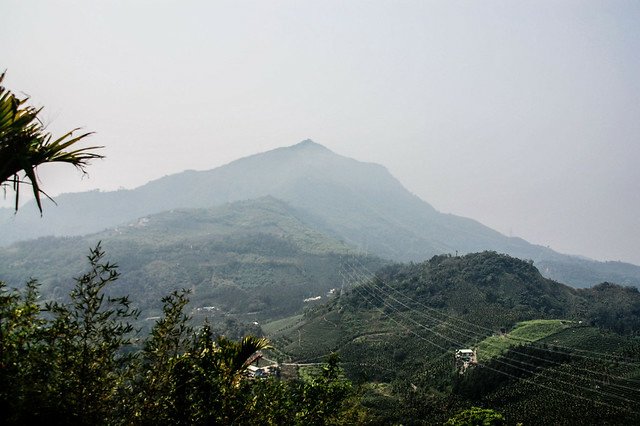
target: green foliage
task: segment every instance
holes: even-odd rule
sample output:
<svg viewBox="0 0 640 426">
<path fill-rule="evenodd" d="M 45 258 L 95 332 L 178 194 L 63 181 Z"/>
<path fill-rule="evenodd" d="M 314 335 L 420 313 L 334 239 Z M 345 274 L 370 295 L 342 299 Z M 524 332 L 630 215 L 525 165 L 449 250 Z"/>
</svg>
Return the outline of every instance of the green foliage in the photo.
<svg viewBox="0 0 640 426">
<path fill-rule="evenodd" d="M 114 298 L 105 296 L 104 288 L 119 277 L 115 264 L 103 262 L 104 253 L 99 244 L 88 257 L 90 266 L 89 272 L 76 279 L 76 285 L 70 296 L 70 303 L 65 304 L 56 302 L 47 304 L 45 309 L 51 316 L 45 340 L 52 353 L 50 357 L 50 367 L 61 398 L 59 407 L 54 407 L 61 412 L 65 419 L 76 423 L 89 424 L 103 423 L 110 417 L 115 407 L 119 407 L 126 396 L 121 391 L 132 378 L 130 361 L 134 355 L 130 352 L 134 328 L 131 322 L 137 318 L 138 312 L 132 308 L 128 297 Z"/>
<path fill-rule="evenodd" d="M 173 345 L 169 345 L 168 359 L 161 361 L 157 354 L 157 344 L 154 352 L 145 350 L 144 355 L 142 380 L 138 383 L 137 390 L 139 401 L 134 418 L 136 423 L 145 424 L 205 424 L 230 423 L 244 410 L 246 386 L 241 383 L 243 378 L 242 374 L 255 353 L 268 347 L 266 339 L 247 336 L 239 343 L 223 338 L 214 339 L 209 326 L 205 325 L 199 332 L 188 339 L 186 349 L 175 354 Z M 157 334 L 152 339 L 156 340 L 163 338 Z"/>
<path fill-rule="evenodd" d="M 509 422 L 558 424 L 569 414 L 576 419 L 588 418 L 617 423 L 637 420 L 633 403 L 635 398 L 625 386 L 625 378 L 640 378 L 639 370 L 628 363 L 606 362 L 572 357 L 570 351 L 552 346 L 593 350 L 637 360 L 640 349 L 629 336 L 588 326 L 548 319 L 553 311 L 579 316 L 604 308 L 633 314 L 636 294 L 614 285 L 604 285 L 589 291 L 576 291 L 543 279 L 529 263 L 490 253 L 455 258 L 439 256 L 424 264 L 388 267 L 378 277 L 409 298 L 405 307 L 383 298 L 385 293 L 358 293 L 358 287 L 316 309 L 269 325 L 281 357 L 313 358 L 338 350 L 344 363 L 333 353 L 320 368 L 309 368 L 302 377 L 286 380 L 249 378 L 244 372 L 259 351 L 268 348 L 267 339 L 248 336 L 237 341 L 216 335 L 208 323 L 193 329 L 193 320 L 186 312 L 188 290 L 175 291 L 163 298 L 161 314 L 145 339 L 131 326 L 137 315 L 128 299 L 111 296 L 119 274 L 98 246 L 89 256 L 89 272 L 77 278 L 68 300 L 40 304 L 38 284 L 30 281 L 21 293 L 0 284 L 0 423 L 18 424 L 48 421 L 54 424 L 177 424 L 282 424 L 443 423 L 456 411 L 474 406 L 488 406 L 500 411 Z M 521 323 L 509 333 L 523 345 L 505 347 L 499 356 L 492 357 L 484 368 L 472 368 L 462 376 L 455 372 L 448 337 L 469 346 L 481 340 L 462 340 L 447 323 L 455 316 L 471 324 L 482 324 L 497 331 Z M 419 322 L 439 332 L 428 336 L 425 329 L 409 332 L 410 321 Z M 347 376 L 361 383 L 376 382 L 361 389 L 353 386 Z M 531 315 L 547 319 L 531 321 Z"/>
<path fill-rule="evenodd" d="M 18 211 L 20 185 L 26 183 L 31 185 L 38 209 L 42 212 L 40 195 L 45 194 L 40 188 L 36 172 L 38 166 L 48 163 L 59 162 L 72 164 L 82 171 L 90 159 L 103 158 L 91 151 L 100 147 L 90 147 L 71 150 L 68 149 L 91 133 L 86 133 L 76 137 L 73 136 L 75 129 L 54 140 L 50 134 L 46 132 L 44 126 L 38 117 L 41 110 L 30 106 L 25 105 L 27 98 L 19 99 L 11 92 L 1 85 L 5 75 L 3 72 L 0 76 L 0 186 L 10 183 L 15 191 L 15 210 Z M 19 175 L 20 171 L 25 173 L 22 179 Z M 30 181 L 25 183 L 24 178 Z"/>
<path fill-rule="evenodd" d="M 28 285 L 21 301 L 14 292 L 3 296 L 2 305 L 3 342 L 2 363 L 10 366 L 2 371 L 3 390 L 2 403 L 10 405 L 10 409 L 4 412 L 6 422 L 37 421 L 46 420 L 53 423 L 103 424 L 122 403 L 125 391 L 132 378 L 132 352 L 128 351 L 132 343 L 133 327 L 129 321 L 137 318 L 137 311 L 131 308 L 129 299 L 105 297 L 102 289 L 119 277 L 115 265 L 102 261 L 104 253 L 98 245 L 89 255 L 90 271 L 77 278 L 68 303 L 50 303 L 45 306 L 43 316 L 37 303 L 37 288 L 33 282 Z"/>
<path fill-rule="evenodd" d="M 151 420 L 155 415 L 159 422 L 164 421 L 168 422 L 167 415 L 173 406 L 172 395 L 173 385 L 172 372 L 176 358 L 185 351 L 193 330 L 188 321 L 189 319 L 183 312 L 184 308 L 188 302 L 186 289 L 180 292 L 175 291 L 162 299 L 163 305 L 163 316 L 157 320 L 151 331 L 150 335 L 144 343 L 142 355 L 139 367 L 140 371 L 135 386 L 136 401 L 133 407 L 133 417 L 144 424 L 143 419 Z"/>
<path fill-rule="evenodd" d="M 209 323 L 194 331 L 184 310 L 188 302 L 186 290 L 172 293 L 163 299 L 163 314 L 156 322 L 147 339 L 139 343 L 131 322 L 138 314 L 127 298 L 106 296 L 105 291 L 119 276 L 115 265 L 103 261 L 104 253 L 99 244 L 89 255 L 89 271 L 78 278 L 67 302 L 50 302 L 42 309 L 38 301 L 38 288 L 36 282 L 29 282 L 23 291 L 10 290 L 0 282 L 0 424 L 131 424 L 135 425 L 282 424 L 347 424 L 347 419 L 360 421 L 363 417 L 358 398 L 349 382 L 342 376 L 337 356 L 330 357 L 319 376 L 306 380 L 251 379 L 245 374 L 249 364 L 259 358 L 258 352 L 270 348 L 266 338 L 246 336 L 237 342 L 222 336 L 215 338 Z"/>
<path fill-rule="evenodd" d="M 0 421 L 15 422 L 34 409 L 33 403 L 41 400 L 39 390 L 32 386 L 36 383 L 41 383 L 48 374 L 47 364 L 42 362 L 47 359 L 47 349 L 42 343 L 43 334 L 41 328 L 46 322 L 40 318 L 40 308 L 37 304 L 37 285 L 36 281 L 30 281 L 22 292 L 14 290 L 8 290 L 4 283 L 0 281 Z"/>
<path fill-rule="evenodd" d="M 638 289 L 633 287 L 625 287 L 615 284 L 605 282 L 588 289 L 581 290 L 580 292 L 589 302 L 588 308 L 585 313 L 586 322 L 607 329 L 614 331 L 619 334 L 636 335 L 640 334 L 640 293 Z"/>
<path fill-rule="evenodd" d="M 221 337 L 214 339 L 210 328 L 206 323 L 188 342 L 183 351 L 171 356 L 168 361 L 159 366 L 148 360 L 158 358 L 147 350 L 143 353 L 144 379 L 139 382 L 137 389 L 139 411 L 135 413 L 134 424 L 263 424 L 268 425 L 291 424 L 351 424 L 347 419 L 354 420 L 364 418 L 357 397 L 348 381 L 342 377 L 338 356 L 331 356 L 321 370 L 321 374 L 306 380 L 281 381 L 274 378 L 258 380 L 248 380 L 244 373 L 256 352 L 269 348 L 268 340 L 247 335 L 238 342 Z M 175 314 L 175 304 L 165 312 Z M 160 335 L 155 333 L 151 340 L 159 339 Z M 165 303 L 173 302 L 168 298 Z"/>
<path fill-rule="evenodd" d="M 576 290 L 544 278 L 530 263 L 492 252 L 483 252 L 460 257 L 438 256 L 419 264 L 393 265 L 380 270 L 372 280 L 362 279 L 338 298 L 308 313 L 299 321 L 284 321 L 266 329 L 281 349 L 293 359 L 312 359 L 330 351 L 340 351 L 347 375 L 355 382 L 367 384 L 363 402 L 376 422 L 408 424 L 443 423 L 456 411 L 475 405 L 492 407 L 502 412 L 509 423 L 521 421 L 527 424 L 561 424 L 569 418 L 583 420 L 597 418 L 604 422 L 609 418 L 634 423 L 638 417 L 631 401 L 640 401 L 640 394 L 628 380 L 640 379 L 639 355 L 634 318 L 640 318 L 635 306 L 640 302 L 640 295 L 633 289 L 608 284 L 585 290 Z M 477 348 L 481 366 L 473 367 L 461 376 L 454 367 L 454 349 Z M 582 351 L 597 351 L 605 358 L 591 359 Z M 388 392 L 377 392 L 370 383 L 384 383 Z M 603 318 L 608 318 L 628 327 L 622 331 Z M 619 413 L 614 416 L 610 407 L 619 407 Z M 588 408 L 590 400 L 596 408 Z M 619 363 L 608 360 L 628 360 Z"/>
<path fill-rule="evenodd" d="M 319 373 L 311 376 L 304 382 L 300 385 L 301 398 L 306 401 L 313 402 L 313 404 L 307 404 L 310 409 L 297 413 L 297 421 L 302 424 L 321 424 L 323 419 L 331 419 L 332 424 L 338 420 L 337 416 L 341 411 L 341 406 L 348 395 L 349 387 L 340 381 L 341 370 L 339 367 L 339 356 L 335 353 L 331 353 L 328 357 L 325 365 L 322 366 Z"/>
<path fill-rule="evenodd" d="M 151 331 L 151 336 L 146 341 L 144 347 L 144 356 L 148 363 L 152 367 L 158 367 L 166 364 L 170 358 L 175 357 L 183 351 L 186 346 L 186 343 L 193 330 L 189 323 L 189 317 L 184 314 L 184 309 L 188 302 L 188 291 L 184 289 L 181 291 L 175 291 L 162 299 L 163 305 L 163 316 L 157 320 Z"/>
<path fill-rule="evenodd" d="M 485 409 L 477 407 L 473 407 L 462 411 L 451 418 L 443 425 L 448 426 L 498 426 L 505 425 L 506 423 L 502 414 L 490 409 Z"/>
</svg>

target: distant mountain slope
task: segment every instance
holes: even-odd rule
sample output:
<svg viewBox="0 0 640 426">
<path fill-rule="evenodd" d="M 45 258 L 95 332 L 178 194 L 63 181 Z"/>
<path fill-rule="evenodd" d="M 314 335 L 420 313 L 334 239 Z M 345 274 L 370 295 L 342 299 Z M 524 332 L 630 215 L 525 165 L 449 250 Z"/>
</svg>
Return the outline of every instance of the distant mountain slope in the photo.
<svg viewBox="0 0 640 426">
<path fill-rule="evenodd" d="M 182 288 L 192 290 L 191 298 L 193 308 L 204 308 L 219 315 L 230 314 L 245 320 L 260 320 L 278 318 L 301 311 L 306 304 L 303 299 L 320 297 L 323 302 L 332 288 L 340 287 L 342 280 L 338 273 L 344 257 L 357 258 L 374 268 L 383 263 L 379 258 L 349 255 L 349 247 L 310 228 L 296 217 L 294 210 L 281 201 L 268 197 L 254 200 L 234 203 L 210 209 L 175 210 L 140 218 L 131 223 L 84 237 L 46 237 L 16 244 L 0 250 L 0 280 L 14 286 L 21 286 L 31 277 L 37 277 L 43 286 L 42 293 L 47 298 L 65 297 L 73 283 L 72 279 L 86 269 L 85 259 L 89 249 L 100 240 L 109 260 L 119 265 L 122 276 L 111 289 L 114 295 L 129 294 L 145 316 L 157 315 L 161 297 Z"/>
<path fill-rule="evenodd" d="M 530 244 L 519 238 L 509 238 L 471 219 L 441 213 L 408 191 L 382 166 L 358 161 L 338 155 L 318 144 L 308 140 L 290 147 L 281 148 L 244 158 L 210 171 L 188 171 L 156 180 L 136 189 L 111 192 L 90 192 L 57 196 L 58 207 L 48 207 L 42 219 L 33 213 L 33 208 L 26 206 L 15 217 L 9 209 L 0 210 L 0 244 L 46 235 L 81 235 L 114 226 L 147 215 L 177 208 L 205 208 L 233 201 L 252 199 L 269 195 L 285 201 L 318 230 L 377 255 L 400 261 L 420 261 L 441 253 L 465 253 L 486 250 L 492 250 L 535 261 L 546 276 L 561 279 L 574 286 L 589 286 L 605 280 L 640 286 L 640 267 L 627 264 L 622 268 L 614 268 L 599 262 L 581 260 L 578 268 L 576 258 L 559 254 L 547 248 Z"/>
</svg>

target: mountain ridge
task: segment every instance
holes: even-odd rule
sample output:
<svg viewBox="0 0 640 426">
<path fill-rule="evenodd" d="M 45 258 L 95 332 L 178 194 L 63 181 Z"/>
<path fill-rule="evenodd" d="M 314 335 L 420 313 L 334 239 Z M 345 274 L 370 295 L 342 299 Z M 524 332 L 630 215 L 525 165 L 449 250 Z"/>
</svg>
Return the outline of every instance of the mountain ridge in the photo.
<svg viewBox="0 0 640 426">
<path fill-rule="evenodd" d="M 339 155 L 319 144 L 308 139 L 297 144 L 268 151 L 239 159 L 214 169 L 203 171 L 188 171 L 163 177 L 131 190 L 66 194 L 57 197 L 58 207 L 46 209 L 42 221 L 22 214 L 8 218 L 0 213 L 0 244 L 49 234 L 60 235 L 81 235 L 118 225 L 146 215 L 179 208 L 208 208 L 226 203 L 270 196 L 280 199 L 304 215 L 306 221 L 320 232 L 342 240 L 360 250 L 398 261 L 420 261 L 442 253 L 464 253 L 493 250 L 521 258 L 534 260 L 541 270 L 551 278 L 562 277 L 568 284 L 584 287 L 606 280 L 623 284 L 640 285 L 640 267 L 634 265 L 616 270 L 598 262 L 579 260 L 518 238 L 508 237 L 472 219 L 438 212 L 435 208 L 409 191 L 382 165 L 363 162 Z"/>
</svg>

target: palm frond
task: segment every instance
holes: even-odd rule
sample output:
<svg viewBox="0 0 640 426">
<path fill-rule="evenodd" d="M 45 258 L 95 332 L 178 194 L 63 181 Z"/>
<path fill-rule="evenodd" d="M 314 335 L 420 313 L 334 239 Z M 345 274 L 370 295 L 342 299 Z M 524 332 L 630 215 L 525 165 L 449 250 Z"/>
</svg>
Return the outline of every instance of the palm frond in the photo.
<svg viewBox="0 0 640 426">
<path fill-rule="evenodd" d="M 36 169 L 43 164 L 58 162 L 71 164 L 83 172 L 90 160 L 104 158 L 93 151 L 103 147 L 97 146 L 74 149 L 69 149 L 93 132 L 89 132 L 74 136 L 79 129 L 74 129 L 52 141 L 52 135 L 46 131 L 38 116 L 42 109 L 26 105 L 27 98 L 19 99 L 1 84 L 5 76 L 4 72 L 0 76 L 0 185 L 11 184 L 15 191 L 15 206 L 16 212 L 19 204 L 20 186 L 27 183 L 24 179 L 28 179 L 30 185 L 39 210 L 42 214 L 41 194 L 50 198 L 40 187 Z M 24 173 L 24 178 L 20 178 L 20 173 Z"/>
<path fill-rule="evenodd" d="M 236 375 L 242 373 L 250 364 L 253 355 L 259 351 L 271 348 L 268 339 L 249 335 L 244 337 L 239 341 L 233 341 L 223 337 L 218 338 L 217 344 L 222 354 L 222 359 L 232 375 Z"/>
</svg>

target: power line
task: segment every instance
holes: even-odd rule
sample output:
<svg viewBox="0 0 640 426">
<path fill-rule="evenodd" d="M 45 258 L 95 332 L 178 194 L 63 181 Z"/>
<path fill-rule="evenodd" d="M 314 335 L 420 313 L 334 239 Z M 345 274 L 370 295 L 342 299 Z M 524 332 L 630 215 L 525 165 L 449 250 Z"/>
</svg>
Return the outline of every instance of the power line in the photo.
<svg viewBox="0 0 640 426">
<path fill-rule="evenodd" d="M 354 287 L 360 295 L 364 295 L 360 290 L 361 288 L 368 292 L 373 297 L 378 297 L 385 306 L 395 311 L 400 316 L 409 320 L 424 329 L 457 344 L 462 346 L 462 343 L 450 338 L 448 338 L 437 332 L 436 332 L 431 328 L 401 314 L 397 308 L 387 302 L 380 296 L 365 289 L 368 287 L 364 285 Z M 587 391 L 596 393 L 602 396 L 612 398 L 631 403 L 637 403 L 637 401 L 631 400 L 622 396 L 601 391 L 595 391 L 589 388 L 584 387 L 574 383 L 567 382 L 557 378 L 545 376 L 545 375 L 538 373 L 538 376 L 560 383 Z M 500 359 L 495 359 L 495 361 L 531 374 L 535 374 L 534 371 L 508 363 Z M 586 399 L 598 404 L 611 405 L 594 400 L 564 391 L 562 392 L 582 399 Z M 523 361 L 511 360 L 511 361 L 537 369 L 540 367 Z M 575 378 L 576 377 L 583 379 L 585 378 L 582 376 L 561 372 Z M 496 371 L 502 373 L 500 370 L 496 370 L 486 365 L 485 367 Z M 588 380 L 597 381 L 597 379 L 593 379 L 587 378 Z M 372 305 L 371 300 L 365 297 Z M 440 348 L 446 351 L 441 345 Z M 548 362 L 549 360 L 542 359 Z"/>
<path fill-rule="evenodd" d="M 395 288 L 391 286 L 372 272 L 356 258 L 353 259 L 358 262 L 360 267 L 368 272 L 373 277 L 390 289 L 417 304 L 431 311 L 433 311 L 453 321 L 460 322 L 466 325 L 488 331 L 492 334 L 494 334 L 494 330 L 484 327 L 447 314 L 413 299 L 410 298 Z M 568 351 L 590 353 L 602 358 L 572 353 L 569 355 L 593 360 L 615 362 L 634 367 L 638 367 L 640 363 L 636 362 L 629 362 L 629 358 L 625 357 L 621 357 L 611 354 L 606 354 L 593 351 L 577 349 L 554 344 L 553 346 L 557 348 L 564 349 Z M 520 341 L 524 343 L 535 343 L 535 341 L 521 338 L 514 336 L 510 336 L 510 339 Z M 555 351 L 548 348 L 540 348 L 538 349 L 565 354 L 565 352 Z M 354 269 L 353 265 L 349 265 Z"/>
<path fill-rule="evenodd" d="M 466 330 L 460 331 L 460 328 L 453 325 L 440 319 L 430 316 L 426 313 L 412 308 L 403 303 L 398 302 L 403 306 L 413 312 L 415 312 L 433 321 L 440 322 L 445 328 L 448 327 L 458 334 L 470 339 L 484 339 L 489 336 L 472 334 L 471 330 Z M 513 347 L 509 349 L 513 352 L 529 358 L 559 365 L 564 364 L 557 361 L 539 357 L 534 355 L 522 352 Z M 396 302 L 398 300 L 391 296 L 379 287 L 375 285 L 374 280 L 367 277 L 361 274 L 361 277 L 373 287 Z M 572 355 L 566 352 L 549 350 L 545 348 L 541 348 L 537 346 L 532 345 L 530 346 L 544 352 L 557 353 L 566 356 Z M 604 381 L 599 381 L 603 384 L 624 388 L 629 390 L 636 391 L 637 387 L 630 387 L 620 384 L 614 384 Z M 580 367 L 574 367 L 592 374 L 599 375 L 603 375 L 604 373 Z M 616 378 L 623 381 L 636 382 L 635 380 L 609 374 L 608 377 Z M 489 340 L 484 343 L 494 347 L 500 347 L 495 345 Z M 376 277 L 378 281 L 390 288 L 393 288 L 380 279 Z M 396 290 L 396 292 L 411 300 L 413 300 L 407 296 Z M 353 273 L 359 272 L 352 268 Z M 447 317 L 449 316 L 443 313 L 443 316 Z M 599 379 L 592 379 L 597 381 Z M 528 340 L 526 342 L 532 342 Z"/>
</svg>

